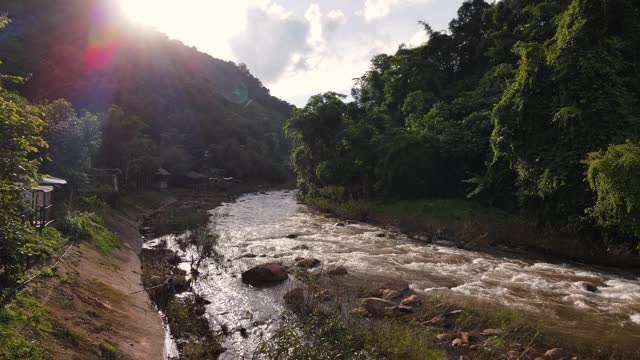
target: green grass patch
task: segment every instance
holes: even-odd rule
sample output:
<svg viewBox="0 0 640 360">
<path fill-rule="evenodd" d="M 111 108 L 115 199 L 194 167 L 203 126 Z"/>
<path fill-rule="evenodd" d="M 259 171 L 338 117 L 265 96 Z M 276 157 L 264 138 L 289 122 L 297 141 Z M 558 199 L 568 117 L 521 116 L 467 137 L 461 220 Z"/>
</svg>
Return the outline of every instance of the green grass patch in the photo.
<svg viewBox="0 0 640 360">
<path fill-rule="evenodd" d="M 109 254 L 113 251 L 120 248 L 121 244 L 120 240 L 109 229 L 105 227 L 104 223 L 101 217 L 95 213 L 85 212 L 67 216 L 58 226 L 63 233 L 76 240 L 86 241 L 94 245 L 104 254 Z"/>
<path fill-rule="evenodd" d="M 114 345 L 110 343 L 106 342 L 102 342 L 99 344 L 99 348 L 100 354 L 102 359 L 109 360 L 116 360 L 120 358 L 120 353 L 117 347 Z"/>
<path fill-rule="evenodd" d="M 30 289 L 26 289 L 18 292 L 13 300 L 0 310 L 0 359 L 7 359 L 18 360 L 23 359 L 36 360 L 45 359 L 46 355 L 45 351 L 40 341 L 48 330 L 49 331 L 51 327 L 45 307 L 36 300 L 32 295 Z"/>
</svg>

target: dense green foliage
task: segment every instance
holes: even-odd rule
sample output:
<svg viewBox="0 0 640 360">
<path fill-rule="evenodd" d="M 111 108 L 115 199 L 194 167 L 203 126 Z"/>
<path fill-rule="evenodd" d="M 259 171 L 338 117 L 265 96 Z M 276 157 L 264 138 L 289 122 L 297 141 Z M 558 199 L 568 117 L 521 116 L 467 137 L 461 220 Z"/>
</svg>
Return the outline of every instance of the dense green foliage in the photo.
<svg viewBox="0 0 640 360">
<path fill-rule="evenodd" d="M 56 143 L 63 147 L 50 153 L 61 167 L 73 164 L 101 168 L 118 168 L 123 171 L 123 184 L 134 189 L 148 184 L 160 165 L 176 175 L 183 175 L 192 170 L 213 174 L 276 181 L 286 177 L 285 163 L 288 150 L 282 128 L 291 111 L 292 106 L 272 96 L 262 83 L 250 74 L 246 66 L 218 60 L 173 40 L 158 32 L 128 22 L 112 0 L 71 0 L 63 4 L 46 0 L 9 0 L 3 2 L 3 9 L 12 20 L 0 43 L 0 55 L 5 61 L 0 70 L 5 73 L 31 77 L 29 82 L 15 88 L 31 101 L 40 102 L 64 98 L 77 109 L 85 109 L 74 114 L 64 103 L 52 102 L 45 109 L 65 118 L 51 130 Z M 89 165 L 85 153 L 61 160 L 67 152 L 98 145 L 96 139 L 80 138 L 97 123 L 100 125 L 103 152 L 90 154 L 95 156 Z M 55 165 L 59 172 L 69 173 Z M 78 174 L 70 174 L 73 181 Z M 84 110 L 98 115 L 87 114 Z"/>
<path fill-rule="evenodd" d="M 88 182 L 86 172 L 91 168 L 92 162 L 99 154 L 101 141 L 100 120 L 96 115 L 86 112 L 82 114 L 78 114 L 69 102 L 63 99 L 45 103 L 41 107 L 47 127 L 43 134 L 49 146 L 45 151 L 44 161 L 40 169 L 41 173 L 47 174 L 66 179 L 71 188 L 80 188 Z"/>
<path fill-rule="evenodd" d="M 304 108 L 296 111 L 285 128 L 293 144 L 291 159 L 297 173 L 300 187 L 306 195 L 338 200 L 378 197 L 464 196 L 511 210 L 519 210 L 536 218 L 540 227 L 577 231 L 582 235 L 599 235 L 594 224 L 621 242 L 630 241 L 640 223 L 634 208 L 636 198 L 631 181 L 636 171 L 630 163 L 632 145 L 622 145 L 627 155 L 614 155 L 614 146 L 603 159 L 591 154 L 590 189 L 586 177 L 588 154 L 606 149 L 609 145 L 640 141 L 640 2 L 628 0 L 504 0 L 490 4 L 482 0 L 469 0 L 464 2 L 446 32 L 440 32 L 423 23 L 430 39 L 416 48 L 400 47 L 394 55 L 378 55 L 372 60 L 370 70 L 358 79 L 352 93 L 354 102 L 344 103 L 345 97 L 332 93 L 314 96 Z"/>
<path fill-rule="evenodd" d="M 629 143 L 610 146 L 606 152 L 598 152 L 590 154 L 588 161 L 589 168 L 588 173 L 588 178 L 591 189 L 597 193 L 597 199 L 595 205 L 589 210 L 589 214 L 596 220 L 599 225 L 618 228 L 622 231 L 640 238 L 640 145 Z"/>
<path fill-rule="evenodd" d="M 28 210 L 22 200 L 22 190 L 30 187 L 35 179 L 40 160 L 36 155 L 39 149 L 47 145 L 41 135 L 45 124 L 38 109 L 19 96 L 5 89 L 5 83 L 11 83 L 22 79 L 0 75 L 0 140 L 0 197 L 0 284 L 16 281 L 15 275 L 21 271 L 29 257 L 41 254 L 32 254 L 28 251 L 33 249 L 24 246 L 37 240 L 38 236 L 24 220 Z M 0 18 L 0 29 L 9 21 L 5 18 Z"/>
</svg>

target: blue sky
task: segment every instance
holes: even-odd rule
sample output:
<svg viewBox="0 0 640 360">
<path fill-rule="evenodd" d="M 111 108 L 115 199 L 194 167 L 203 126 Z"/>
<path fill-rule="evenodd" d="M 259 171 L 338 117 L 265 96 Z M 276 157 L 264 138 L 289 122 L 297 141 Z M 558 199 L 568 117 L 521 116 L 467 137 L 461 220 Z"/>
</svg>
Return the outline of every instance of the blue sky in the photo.
<svg viewBox="0 0 640 360">
<path fill-rule="evenodd" d="M 309 96 L 326 91 L 335 91 L 348 94 L 353 84 L 353 79 L 362 75 L 368 68 L 370 58 L 379 53 L 393 53 L 401 43 L 414 47 L 427 39 L 418 21 L 426 21 L 436 30 L 445 30 L 463 0 L 231 0 L 121 0 L 123 6 L 132 19 L 155 27 L 172 37 L 221 59 L 247 64 L 252 73 L 263 81 L 273 94 L 298 106 L 304 106 Z"/>
</svg>

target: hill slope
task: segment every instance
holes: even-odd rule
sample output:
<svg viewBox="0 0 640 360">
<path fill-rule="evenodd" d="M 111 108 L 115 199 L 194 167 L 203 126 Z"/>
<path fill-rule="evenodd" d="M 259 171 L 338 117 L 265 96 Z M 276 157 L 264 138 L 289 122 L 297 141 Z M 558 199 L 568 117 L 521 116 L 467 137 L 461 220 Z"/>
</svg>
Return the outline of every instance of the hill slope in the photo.
<svg viewBox="0 0 640 360">
<path fill-rule="evenodd" d="M 140 132 L 164 149 L 175 148 L 171 161 L 166 159 L 159 162 L 187 162 L 188 166 L 173 166 L 182 171 L 200 169 L 204 167 L 225 169 L 232 176 L 277 178 L 283 175 L 283 161 L 287 151 L 281 128 L 290 114 L 292 106 L 272 96 L 259 80 L 252 76 L 245 66 L 213 58 L 155 31 L 129 22 L 119 8 L 111 0 L 70 0 L 53 2 L 45 0 L 2 0 L 0 12 L 6 12 L 12 22 L 0 36 L 0 73 L 28 76 L 29 80 L 18 90 L 31 101 L 39 102 L 65 98 L 76 108 L 100 113 L 109 112 L 112 105 L 120 106 L 125 117 L 141 119 Z M 111 166 L 108 153 L 100 165 Z M 111 147 L 119 144 L 104 144 Z"/>
</svg>

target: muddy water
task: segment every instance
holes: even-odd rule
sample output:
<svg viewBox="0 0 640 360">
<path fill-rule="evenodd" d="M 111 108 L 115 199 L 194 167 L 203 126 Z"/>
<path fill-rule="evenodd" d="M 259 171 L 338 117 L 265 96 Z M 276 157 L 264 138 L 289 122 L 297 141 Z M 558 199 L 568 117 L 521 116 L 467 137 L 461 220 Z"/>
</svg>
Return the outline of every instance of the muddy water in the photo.
<svg viewBox="0 0 640 360">
<path fill-rule="evenodd" d="M 625 339 L 627 344 L 640 343 L 640 279 L 638 275 L 614 269 L 540 261 L 505 253 L 490 254 L 449 247 L 446 242 L 428 245 L 413 241 L 404 235 L 361 223 L 336 226 L 336 220 L 313 212 L 297 202 L 293 191 L 243 195 L 236 203 L 223 204 L 218 210 L 217 228 L 223 235 L 220 248 L 226 260 L 224 269 L 211 262 L 195 288 L 211 302 L 207 309 L 209 318 L 214 327 L 230 333 L 226 346 L 230 349 L 222 358 L 251 358 L 256 347 L 276 326 L 283 307 L 281 303 L 282 295 L 294 286 L 291 280 L 273 288 L 258 289 L 242 284 L 239 272 L 257 264 L 272 261 L 291 263 L 299 256 L 311 256 L 320 259 L 324 266 L 343 265 L 353 274 L 402 278 L 410 283 L 413 290 L 424 293 L 437 293 L 445 296 L 473 298 L 529 310 L 539 315 L 549 327 L 563 327 L 574 335 L 582 333 L 586 337 L 606 334 Z M 598 286 L 597 291 L 592 292 L 585 289 L 586 283 Z M 304 243 L 309 250 L 293 250 Z M 286 237 L 290 234 L 299 235 L 294 240 Z"/>
</svg>

